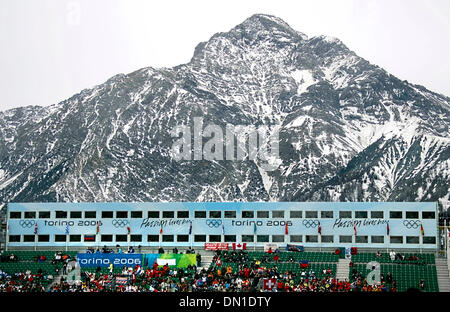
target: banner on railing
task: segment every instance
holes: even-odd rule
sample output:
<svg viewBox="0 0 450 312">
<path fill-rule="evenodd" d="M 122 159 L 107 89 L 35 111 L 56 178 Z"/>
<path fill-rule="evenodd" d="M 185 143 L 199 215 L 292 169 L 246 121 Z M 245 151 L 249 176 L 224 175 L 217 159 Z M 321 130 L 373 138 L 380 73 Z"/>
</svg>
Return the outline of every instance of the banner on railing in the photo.
<svg viewBox="0 0 450 312">
<path fill-rule="evenodd" d="M 270 248 L 272 251 L 276 251 L 274 250 L 278 249 L 278 244 L 272 243 L 265 243 L 264 246 L 264 251 L 268 251 Z"/>
<path fill-rule="evenodd" d="M 187 268 L 188 266 L 192 266 L 197 265 L 197 258 L 196 254 L 168 254 L 145 254 L 145 260 L 144 265 L 151 267 L 156 263 L 159 266 L 164 266 L 166 263 L 170 266 L 175 266 L 179 268 Z"/>
<path fill-rule="evenodd" d="M 109 267 L 111 263 L 116 267 L 121 267 L 125 266 L 129 267 L 133 267 L 137 265 L 143 265 L 143 254 L 127 254 L 105 253 L 77 253 L 78 264 L 82 267 Z"/>
<path fill-rule="evenodd" d="M 302 252 L 304 251 L 304 247 L 299 245 L 297 245 L 287 244 L 286 249 L 287 251 L 291 251 Z"/>
<path fill-rule="evenodd" d="M 171 266 L 176 266 L 177 264 L 177 262 L 175 258 L 171 259 L 163 258 L 165 259 L 161 258 L 157 258 L 157 264 L 160 266 L 168 265 Z"/>
<path fill-rule="evenodd" d="M 207 250 L 228 250 L 229 248 L 229 244 L 227 243 L 205 243 L 205 245 L 204 249 Z"/>
</svg>

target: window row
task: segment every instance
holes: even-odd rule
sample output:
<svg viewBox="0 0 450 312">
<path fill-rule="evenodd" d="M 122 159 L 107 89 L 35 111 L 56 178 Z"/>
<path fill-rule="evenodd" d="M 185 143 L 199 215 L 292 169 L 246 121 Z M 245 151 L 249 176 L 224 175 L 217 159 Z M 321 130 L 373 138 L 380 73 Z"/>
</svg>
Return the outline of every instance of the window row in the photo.
<svg viewBox="0 0 450 312">
<path fill-rule="evenodd" d="M 95 218 L 99 217 L 104 218 L 143 218 L 144 214 L 143 211 L 101 211 L 97 217 L 97 211 L 54 211 L 54 218 L 61 219 L 72 218 L 76 219 L 83 218 Z M 291 210 L 289 213 L 289 218 L 334 218 L 334 211 L 311 211 Z M 241 218 L 285 218 L 285 211 L 281 210 L 267 211 L 257 211 L 249 210 L 241 212 Z M 186 218 L 190 218 L 190 211 L 148 211 L 146 217 L 151 218 Z M 419 211 L 389 211 L 389 219 L 419 219 Z M 357 218 L 365 219 L 369 217 L 369 211 L 339 211 L 338 218 Z M 35 219 L 36 217 L 44 219 L 51 218 L 51 211 L 39 211 L 37 215 L 35 211 L 27 211 L 23 213 L 23 219 Z M 194 218 L 222 218 L 222 211 L 194 211 Z M 370 211 L 370 218 L 375 219 L 384 219 L 384 211 Z M 435 212 L 432 211 L 422 211 L 422 219 L 435 219 Z M 237 212 L 233 210 L 228 211 L 223 211 L 223 218 L 237 218 Z M 10 211 L 10 219 L 22 219 L 22 212 L 14 211 Z"/>
<path fill-rule="evenodd" d="M 241 235 L 241 242 L 251 243 L 255 242 L 260 243 L 282 243 L 286 242 L 297 243 L 319 243 L 319 239 L 318 235 L 290 235 L 288 239 L 283 235 L 255 235 Z M 382 244 L 386 241 L 384 236 L 357 236 L 353 242 L 353 236 L 338 236 L 338 243 L 363 243 Z M 189 235 L 184 234 L 180 235 L 162 235 L 161 239 L 159 235 L 147 235 L 147 242 L 189 242 Z M 237 242 L 237 235 L 224 235 L 224 241 L 220 235 L 194 235 L 194 242 Z M 54 235 L 54 242 L 90 242 L 95 242 L 95 235 L 69 235 L 69 241 L 65 235 Z M 421 239 L 417 236 L 390 236 L 389 244 L 419 244 Z M 116 235 L 102 234 L 100 237 L 100 242 L 128 242 L 127 235 Z M 321 243 L 335 243 L 335 237 L 331 235 L 323 235 L 321 238 Z M 428 236 L 423 236 L 423 244 L 436 244 L 436 237 Z M 143 242 L 143 235 L 135 234 L 130 236 L 129 242 Z M 23 235 L 22 242 L 36 242 L 36 235 Z M 37 235 L 37 242 L 50 242 L 50 235 Z M 21 235 L 9 235 L 9 242 L 21 242 Z"/>
</svg>

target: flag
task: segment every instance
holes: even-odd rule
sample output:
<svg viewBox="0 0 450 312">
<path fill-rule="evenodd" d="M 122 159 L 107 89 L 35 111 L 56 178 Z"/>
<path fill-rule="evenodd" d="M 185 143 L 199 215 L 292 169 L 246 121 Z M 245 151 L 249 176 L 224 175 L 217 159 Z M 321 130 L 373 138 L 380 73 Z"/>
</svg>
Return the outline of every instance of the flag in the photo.
<svg viewBox="0 0 450 312">
<path fill-rule="evenodd" d="M 233 250 L 246 250 L 246 243 L 234 243 L 232 244 L 233 246 Z"/>
<path fill-rule="evenodd" d="M 115 283 L 119 285 L 123 285 L 127 284 L 128 280 L 127 277 L 117 276 L 119 277 L 116 277 Z"/>
<path fill-rule="evenodd" d="M 320 222 L 319 220 L 318 227 L 318 232 L 320 236 L 322 233 Z"/>
<path fill-rule="evenodd" d="M 37 222 L 35 223 L 34 234 L 36 235 L 38 232 L 38 226 Z"/>
<path fill-rule="evenodd" d="M 66 225 L 65 234 L 68 235 L 69 235 L 69 229 L 68 224 Z"/>
<path fill-rule="evenodd" d="M 97 227 L 96 234 L 98 234 L 99 233 L 100 225 L 99 221 L 97 221 Z"/>
<path fill-rule="evenodd" d="M 85 235 L 84 237 L 84 241 L 95 241 L 95 235 Z"/>
<path fill-rule="evenodd" d="M 388 222 L 387 224 L 387 235 L 389 236 L 390 231 L 389 224 Z"/>
<path fill-rule="evenodd" d="M 189 235 L 193 234 L 192 233 L 192 221 L 190 221 Z"/>
<path fill-rule="evenodd" d="M 285 234 L 288 235 L 288 225 L 286 221 L 285 228 Z"/>
<path fill-rule="evenodd" d="M 254 234 L 258 233 L 257 232 L 257 226 L 255 221 L 254 226 Z"/>
<path fill-rule="evenodd" d="M 219 267 L 221 266 L 221 260 L 220 255 L 216 261 L 216 266 Z"/>
<path fill-rule="evenodd" d="M 301 268 L 305 268 L 309 267 L 309 261 L 307 260 L 301 260 L 300 265 Z"/>
<path fill-rule="evenodd" d="M 160 234 L 162 234 L 163 233 L 162 222 L 160 225 Z"/>
<path fill-rule="evenodd" d="M 263 283 L 263 289 L 271 291 L 276 285 L 277 279 L 275 278 L 264 278 Z"/>
<path fill-rule="evenodd" d="M 129 226 L 127 226 L 127 234 L 129 235 L 131 231 Z"/>
<path fill-rule="evenodd" d="M 354 225 L 354 233 L 355 237 L 357 235 L 357 231 L 355 223 Z"/>
<path fill-rule="evenodd" d="M 223 221 L 222 224 L 222 235 L 225 235 L 225 231 Z"/>
<path fill-rule="evenodd" d="M 424 231 L 422 223 L 421 223 L 420 227 L 421 235 L 424 236 Z"/>
</svg>

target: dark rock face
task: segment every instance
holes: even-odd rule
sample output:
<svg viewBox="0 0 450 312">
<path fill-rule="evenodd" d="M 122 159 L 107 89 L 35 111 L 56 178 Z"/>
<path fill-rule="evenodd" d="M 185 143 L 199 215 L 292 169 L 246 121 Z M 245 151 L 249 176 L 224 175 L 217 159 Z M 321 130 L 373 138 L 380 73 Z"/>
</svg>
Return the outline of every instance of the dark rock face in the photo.
<svg viewBox="0 0 450 312">
<path fill-rule="evenodd" d="M 399 79 L 356 55 L 337 39 L 322 36 L 309 38 L 274 16 L 254 15 L 227 33 L 217 33 L 209 41 L 198 44 L 190 63 L 168 69 L 145 68 L 126 75 L 120 74 L 93 88 L 85 90 L 52 107 L 26 107 L 0 112 L 0 196 L 2 202 L 57 201 L 356 201 L 436 201 L 449 199 L 450 149 L 449 131 L 450 117 L 450 99 Z M 246 159 L 242 161 L 174 160 L 170 151 L 175 138 L 169 132 L 177 125 L 186 125 L 193 128 L 193 117 L 203 117 L 204 125 L 215 124 L 225 129 L 225 125 L 266 126 L 271 131 L 279 130 L 279 162 L 276 171 L 265 171 L 259 162 Z"/>
</svg>

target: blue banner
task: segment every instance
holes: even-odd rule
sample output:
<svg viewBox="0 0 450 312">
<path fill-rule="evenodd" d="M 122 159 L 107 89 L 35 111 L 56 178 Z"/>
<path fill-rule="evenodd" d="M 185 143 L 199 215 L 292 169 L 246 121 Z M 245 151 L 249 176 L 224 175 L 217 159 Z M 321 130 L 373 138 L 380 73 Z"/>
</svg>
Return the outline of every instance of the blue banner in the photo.
<svg viewBox="0 0 450 312">
<path fill-rule="evenodd" d="M 131 254 L 99 253 L 78 253 L 77 257 L 80 267 L 109 267 L 111 263 L 116 267 L 121 267 L 125 266 L 130 267 L 134 267 L 137 265 L 143 266 L 143 254 Z"/>
</svg>

